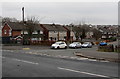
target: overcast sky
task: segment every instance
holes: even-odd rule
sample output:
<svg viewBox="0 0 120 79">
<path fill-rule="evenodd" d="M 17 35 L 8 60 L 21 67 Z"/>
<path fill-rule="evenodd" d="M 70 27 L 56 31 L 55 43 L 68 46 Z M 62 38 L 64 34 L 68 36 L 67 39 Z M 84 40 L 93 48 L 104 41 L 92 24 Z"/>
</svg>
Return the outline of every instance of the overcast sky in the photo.
<svg viewBox="0 0 120 79">
<path fill-rule="evenodd" d="M 2 3 L 2 16 L 5 17 L 12 17 L 19 19 L 17 20 L 22 20 L 22 7 L 25 7 L 25 18 L 32 16 L 38 17 L 40 19 L 41 23 L 49 23 L 66 24 L 71 24 L 69 23 L 79 24 L 80 22 L 84 23 L 83 22 L 91 24 L 118 24 L 118 3 L 116 2 L 4 2 L 6 3 Z"/>
</svg>

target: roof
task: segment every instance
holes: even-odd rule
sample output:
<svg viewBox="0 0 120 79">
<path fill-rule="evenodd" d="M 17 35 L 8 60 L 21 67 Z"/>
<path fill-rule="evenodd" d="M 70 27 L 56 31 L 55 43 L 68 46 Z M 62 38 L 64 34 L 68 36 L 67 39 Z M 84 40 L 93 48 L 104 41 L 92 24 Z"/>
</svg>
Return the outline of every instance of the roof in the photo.
<svg viewBox="0 0 120 79">
<path fill-rule="evenodd" d="M 43 28 L 44 27 L 49 31 L 67 31 L 62 25 L 52 24 L 42 24 Z"/>
<path fill-rule="evenodd" d="M 20 30 L 27 29 L 26 24 L 25 24 L 18 22 L 8 22 L 10 23 L 6 23 L 11 27 L 12 30 Z M 35 31 L 36 30 L 43 30 L 43 28 L 39 26 L 41 25 L 37 24 L 34 26 Z"/>
<path fill-rule="evenodd" d="M 11 27 L 12 30 L 21 30 L 25 28 L 25 25 L 23 23 L 13 22 L 8 22 L 10 23 L 6 23 Z"/>
</svg>

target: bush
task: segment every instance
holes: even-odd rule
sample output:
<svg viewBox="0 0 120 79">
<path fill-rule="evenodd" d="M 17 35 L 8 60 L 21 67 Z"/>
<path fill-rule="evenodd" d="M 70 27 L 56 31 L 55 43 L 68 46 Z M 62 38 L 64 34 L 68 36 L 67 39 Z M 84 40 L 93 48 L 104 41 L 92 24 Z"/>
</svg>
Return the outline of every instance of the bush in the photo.
<svg viewBox="0 0 120 79">
<path fill-rule="evenodd" d="M 115 48 L 115 52 L 116 52 L 120 53 L 120 44 L 118 47 L 116 44 Z"/>
<path fill-rule="evenodd" d="M 100 44 L 98 43 L 100 42 L 95 42 L 96 45 Z"/>
<path fill-rule="evenodd" d="M 114 52 L 114 47 L 111 43 L 110 45 L 104 46 L 98 46 L 98 50 L 100 51 L 107 52 Z"/>
<path fill-rule="evenodd" d="M 116 37 L 111 37 L 110 40 L 112 41 L 116 41 Z"/>
</svg>

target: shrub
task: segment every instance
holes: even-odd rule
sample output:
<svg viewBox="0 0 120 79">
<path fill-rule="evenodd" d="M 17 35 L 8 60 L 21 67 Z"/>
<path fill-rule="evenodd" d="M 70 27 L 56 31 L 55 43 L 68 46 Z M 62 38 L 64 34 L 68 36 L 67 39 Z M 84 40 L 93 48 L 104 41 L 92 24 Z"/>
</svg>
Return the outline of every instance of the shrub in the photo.
<svg viewBox="0 0 120 79">
<path fill-rule="evenodd" d="M 115 52 L 116 52 L 120 53 L 120 44 L 118 47 L 116 44 L 115 48 Z"/>
<path fill-rule="evenodd" d="M 98 50 L 100 51 L 107 52 L 114 52 L 114 47 L 111 43 L 110 45 L 104 46 L 98 46 Z"/>
</svg>

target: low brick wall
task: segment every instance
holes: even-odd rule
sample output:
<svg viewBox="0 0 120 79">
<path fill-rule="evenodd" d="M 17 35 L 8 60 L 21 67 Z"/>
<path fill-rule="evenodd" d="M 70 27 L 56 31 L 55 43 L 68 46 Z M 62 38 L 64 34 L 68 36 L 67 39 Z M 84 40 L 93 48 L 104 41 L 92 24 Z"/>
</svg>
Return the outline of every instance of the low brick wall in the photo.
<svg viewBox="0 0 120 79">
<path fill-rule="evenodd" d="M 29 44 L 32 45 L 42 45 L 49 46 L 53 44 L 54 43 L 56 42 L 54 41 L 33 41 Z"/>
<path fill-rule="evenodd" d="M 115 52 L 116 52 L 120 53 L 120 44 L 119 46 L 115 46 Z"/>
<path fill-rule="evenodd" d="M 107 45 L 105 46 L 98 46 L 98 51 L 109 52 L 114 52 L 114 46 L 112 45 Z"/>
</svg>

